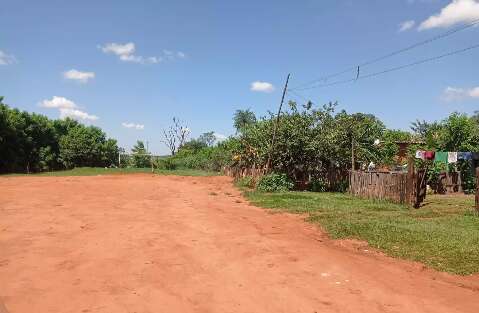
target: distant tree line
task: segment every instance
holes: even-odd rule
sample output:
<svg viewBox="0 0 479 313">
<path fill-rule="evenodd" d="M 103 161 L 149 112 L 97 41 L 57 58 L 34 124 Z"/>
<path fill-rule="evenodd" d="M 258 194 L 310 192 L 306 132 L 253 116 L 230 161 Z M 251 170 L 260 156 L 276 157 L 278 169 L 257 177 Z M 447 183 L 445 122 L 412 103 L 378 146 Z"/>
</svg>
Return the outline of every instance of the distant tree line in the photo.
<svg viewBox="0 0 479 313">
<path fill-rule="evenodd" d="M 31 172 L 55 170 L 87 166 L 95 167 L 99 166 L 104 167 L 114 164 L 118 154 L 117 140 L 107 138 L 105 133 L 99 128 L 94 126 L 86 126 L 70 118 L 56 120 L 52 120 L 42 115 L 14 109 L 3 103 L 3 97 L 0 97 L 0 173 L 17 172 Z"/>
</svg>

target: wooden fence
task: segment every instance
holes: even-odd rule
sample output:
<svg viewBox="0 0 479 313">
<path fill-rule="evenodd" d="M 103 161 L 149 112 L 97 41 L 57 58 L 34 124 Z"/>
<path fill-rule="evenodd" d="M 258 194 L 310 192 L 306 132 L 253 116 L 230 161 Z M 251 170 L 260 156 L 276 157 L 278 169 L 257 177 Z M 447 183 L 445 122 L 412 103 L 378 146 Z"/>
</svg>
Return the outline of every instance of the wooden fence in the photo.
<svg viewBox="0 0 479 313">
<path fill-rule="evenodd" d="M 400 172 L 371 172 L 351 171 L 350 176 L 350 193 L 356 196 L 369 199 L 388 200 L 398 203 L 404 204 L 405 203 L 409 203 L 410 199 L 408 196 L 409 190 L 407 186 L 408 178 L 408 173 Z"/>
<path fill-rule="evenodd" d="M 454 172 L 440 172 L 437 182 L 433 182 L 431 186 L 435 193 L 442 194 L 448 194 L 460 192 L 464 192 L 463 188 L 462 175 L 460 171 Z"/>
<path fill-rule="evenodd" d="M 479 214 L 479 167 L 477 168 L 476 169 L 476 187 L 475 202 L 476 210 Z"/>
</svg>

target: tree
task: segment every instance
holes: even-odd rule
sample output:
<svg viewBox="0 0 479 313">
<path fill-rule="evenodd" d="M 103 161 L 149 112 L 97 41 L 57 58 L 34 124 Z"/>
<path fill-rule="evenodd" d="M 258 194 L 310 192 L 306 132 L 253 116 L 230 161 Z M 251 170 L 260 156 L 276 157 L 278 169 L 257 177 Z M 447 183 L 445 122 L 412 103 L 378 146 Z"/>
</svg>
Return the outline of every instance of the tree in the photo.
<svg viewBox="0 0 479 313">
<path fill-rule="evenodd" d="M 234 127 L 236 128 L 237 132 L 241 132 L 242 131 L 247 127 L 252 125 L 256 123 L 257 121 L 256 117 L 254 113 L 248 109 L 246 110 L 237 110 L 234 115 L 233 119 L 234 123 Z"/>
<path fill-rule="evenodd" d="M 131 149 L 132 153 L 132 156 L 130 160 L 130 164 L 132 167 L 141 168 L 149 167 L 151 163 L 151 157 L 146 149 L 144 144 L 143 141 L 138 140 L 135 146 Z"/>
<path fill-rule="evenodd" d="M 203 133 L 198 139 L 198 141 L 203 143 L 207 146 L 213 146 L 216 140 L 216 137 L 213 131 L 211 131 L 209 132 Z"/>
<path fill-rule="evenodd" d="M 424 120 L 422 121 L 418 119 L 416 121 L 412 122 L 410 128 L 419 138 L 423 139 L 425 138 L 428 131 L 431 126 L 432 125 L 428 123 Z"/>
<path fill-rule="evenodd" d="M 177 151 L 187 140 L 190 133 L 189 128 L 184 125 L 178 118 L 174 117 L 173 119 L 173 123 L 167 130 L 163 130 L 163 138 L 162 142 L 167 146 L 171 153 L 171 155 L 175 155 Z"/>
<path fill-rule="evenodd" d="M 472 116 L 473 117 L 471 117 L 473 121 L 475 121 L 478 125 L 479 123 L 479 110 L 476 110 Z"/>
<path fill-rule="evenodd" d="M 60 157 L 65 167 L 69 168 L 79 166 L 79 167 L 86 166 L 92 167 L 99 166 L 109 166 L 115 163 L 118 152 L 118 148 L 115 140 L 107 140 L 106 135 L 100 128 L 92 126 L 87 127 L 81 124 L 77 126 L 70 128 L 67 134 L 60 138 Z"/>
</svg>

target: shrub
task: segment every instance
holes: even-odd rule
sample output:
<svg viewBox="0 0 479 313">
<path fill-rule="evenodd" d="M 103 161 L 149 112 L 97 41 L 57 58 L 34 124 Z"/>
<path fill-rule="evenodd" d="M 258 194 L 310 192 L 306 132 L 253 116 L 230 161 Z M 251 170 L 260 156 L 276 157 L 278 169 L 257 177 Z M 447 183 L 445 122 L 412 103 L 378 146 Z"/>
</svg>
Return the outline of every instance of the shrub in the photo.
<svg viewBox="0 0 479 313">
<path fill-rule="evenodd" d="M 290 180 L 286 174 L 280 174 L 272 173 L 261 177 L 256 187 L 258 191 L 267 192 L 282 192 L 292 190 L 294 187 L 294 183 Z"/>
<path fill-rule="evenodd" d="M 316 192 L 323 192 L 327 191 L 327 184 L 321 179 L 314 179 L 310 182 L 309 187 L 309 191 Z"/>
<path fill-rule="evenodd" d="M 156 165 L 157 169 L 164 170 L 175 170 L 177 167 L 176 163 L 171 159 L 173 158 L 164 158 L 162 159 L 158 159 L 156 163 Z"/>
</svg>

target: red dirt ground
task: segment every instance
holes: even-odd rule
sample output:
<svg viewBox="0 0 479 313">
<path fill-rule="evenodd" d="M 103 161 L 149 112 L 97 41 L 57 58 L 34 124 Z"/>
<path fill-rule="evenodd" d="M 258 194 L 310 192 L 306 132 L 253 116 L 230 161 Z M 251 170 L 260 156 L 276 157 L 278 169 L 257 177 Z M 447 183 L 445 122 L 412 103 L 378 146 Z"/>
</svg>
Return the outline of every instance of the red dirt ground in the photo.
<svg viewBox="0 0 479 313">
<path fill-rule="evenodd" d="M 435 313 L 479 312 L 479 280 L 478 276 L 466 278 L 434 272 L 414 263 L 392 259 L 367 250 L 347 241 L 331 241 L 315 227 L 302 221 L 301 217 L 284 214 L 269 214 L 266 210 L 250 206 L 226 177 L 196 178 L 143 175 L 119 175 L 88 177 L 13 177 L 0 179 L 0 296 L 10 313 L 101 312 L 115 313 L 236 312 L 309 312 L 431 312 Z"/>
</svg>

